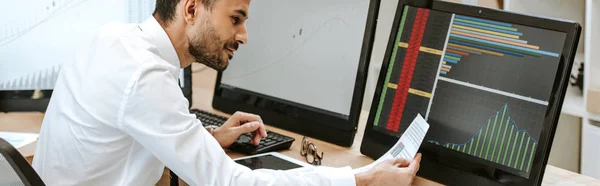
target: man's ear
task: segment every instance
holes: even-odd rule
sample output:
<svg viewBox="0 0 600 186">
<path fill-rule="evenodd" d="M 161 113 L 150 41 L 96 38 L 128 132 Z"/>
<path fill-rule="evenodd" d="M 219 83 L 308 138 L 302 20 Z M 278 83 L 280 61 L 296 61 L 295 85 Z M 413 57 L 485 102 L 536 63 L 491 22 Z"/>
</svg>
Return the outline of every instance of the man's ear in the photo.
<svg viewBox="0 0 600 186">
<path fill-rule="evenodd" d="M 186 23 L 194 25 L 193 24 L 195 23 L 195 19 L 198 17 L 197 7 L 200 6 L 200 2 L 197 1 L 199 0 L 183 0 L 183 17 Z"/>
</svg>

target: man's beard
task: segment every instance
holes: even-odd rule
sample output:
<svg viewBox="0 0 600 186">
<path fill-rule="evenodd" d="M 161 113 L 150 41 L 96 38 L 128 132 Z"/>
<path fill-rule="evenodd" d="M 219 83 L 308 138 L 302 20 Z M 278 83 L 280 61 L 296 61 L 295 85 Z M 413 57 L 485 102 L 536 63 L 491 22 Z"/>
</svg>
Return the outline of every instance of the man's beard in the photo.
<svg viewBox="0 0 600 186">
<path fill-rule="evenodd" d="M 194 58 L 196 62 L 203 64 L 218 71 L 222 71 L 226 69 L 228 65 L 228 61 L 232 57 L 228 57 L 229 59 L 223 57 L 223 53 L 226 46 L 230 48 L 237 49 L 239 44 L 232 39 L 228 42 L 223 41 L 217 36 L 215 30 L 208 20 L 204 25 L 205 31 L 198 36 L 189 39 L 189 47 L 188 49 L 190 53 Z"/>
</svg>

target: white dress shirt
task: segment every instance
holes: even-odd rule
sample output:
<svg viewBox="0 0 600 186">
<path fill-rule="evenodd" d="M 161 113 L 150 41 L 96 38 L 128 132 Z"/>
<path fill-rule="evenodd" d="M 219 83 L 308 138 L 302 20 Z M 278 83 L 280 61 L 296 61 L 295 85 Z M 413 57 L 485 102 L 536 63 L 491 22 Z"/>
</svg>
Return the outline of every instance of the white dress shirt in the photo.
<svg viewBox="0 0 600 186">
<path fill-rule="evenodd" d="M 341 168 L 320 167 L 305 171 L 294 172 L 267 170 L 251 170 L 236 163 L 228 157 L 218 143 L 202 126 L 200 121 L 190 114 L 188 108 L 189 104 L 183 95 L 178 83 L 180 68 L 179 59 L 166 33 L 153 17 L 140 24 L 117 24 L 109 25 L 100 30 L 90 45 L 82 46 L 74 62 L 63 65 L 44 119 L 32 166 L 47 185 L 80 185 L 89 186 L 100 185 L 104 186 L 123 185 L 155 185 L 162 175 L 165 165 L 191 185 L 275 185 L 279 186 L 288 185 L 355 185 L 354 175 L 349 167 Z"/>
</svg>

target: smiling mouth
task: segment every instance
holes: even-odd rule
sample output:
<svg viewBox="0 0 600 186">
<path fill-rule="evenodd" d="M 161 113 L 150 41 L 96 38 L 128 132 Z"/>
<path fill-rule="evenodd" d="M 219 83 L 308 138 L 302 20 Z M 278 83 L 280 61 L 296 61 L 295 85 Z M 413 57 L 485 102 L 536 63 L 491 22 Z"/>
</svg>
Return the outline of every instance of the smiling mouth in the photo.
<svg viewBox="0 0 600 186">
<path fill-rule="evenodd" d="M 225 50 L 228 54 L 230 59 L 234 56 L 235 52 L 235 50 L 227 47 L 228 48 L 224 48 L 227 50 Z"/>
</svg>

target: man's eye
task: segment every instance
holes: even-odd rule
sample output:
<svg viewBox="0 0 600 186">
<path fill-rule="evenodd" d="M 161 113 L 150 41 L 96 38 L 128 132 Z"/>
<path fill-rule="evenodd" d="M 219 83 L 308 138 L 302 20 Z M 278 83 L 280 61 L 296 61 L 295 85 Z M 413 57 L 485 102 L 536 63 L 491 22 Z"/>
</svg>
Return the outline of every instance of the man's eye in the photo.
<svg viewBox="0 0 600 186">
<path fill-rule="evenodd" d="M 232 19 L 233 19 L 233 23 L 236 24 L 240 21 L 240 18 L 233 16 Z"/>
</svg>

